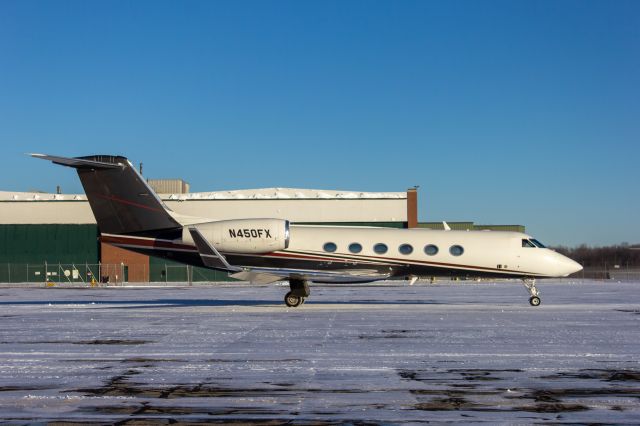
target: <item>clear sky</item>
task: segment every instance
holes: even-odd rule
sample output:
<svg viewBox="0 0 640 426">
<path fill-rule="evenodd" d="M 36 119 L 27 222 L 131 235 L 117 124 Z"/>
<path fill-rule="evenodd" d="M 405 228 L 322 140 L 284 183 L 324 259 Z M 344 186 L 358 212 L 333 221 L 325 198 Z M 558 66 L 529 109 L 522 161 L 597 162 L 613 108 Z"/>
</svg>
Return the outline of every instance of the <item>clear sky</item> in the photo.
<svg viewBox="0 0 640 426">
<path fill-rule="evenodd" d="M 0 5 L 0 190 L 54 190 L 58 183 L 65 192 L 83 192 L 74 171 L 25 157 L 25 151 L 74 156 L 102 153 L 126 155 L 136 164 L 142 160 L 147 178 L 181 177 L 191 183 L 193 192 L 278 186 L 369 191 L 401 191 L 420 184 L 419 220 L 473 221 L 484 224 L 525 224 L 529 232 L 547 243 L 568 245 L 640 242 L 640 1 L 254 1 L 49 1 L 1 0 Z"/>
</svg>

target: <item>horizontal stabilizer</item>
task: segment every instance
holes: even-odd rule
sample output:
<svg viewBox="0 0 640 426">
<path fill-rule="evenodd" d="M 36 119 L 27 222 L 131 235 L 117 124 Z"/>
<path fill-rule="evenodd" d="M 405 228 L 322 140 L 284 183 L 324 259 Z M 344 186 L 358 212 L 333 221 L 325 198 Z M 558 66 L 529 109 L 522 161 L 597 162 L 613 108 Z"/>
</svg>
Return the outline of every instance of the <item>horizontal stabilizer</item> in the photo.
<svg viewBox="0 0 640 426">
<path fill-rule="evenodd" d="M 120 168 L 125 167 L 126 164 L 116 161 L 124 157 L 106 156 L 100 156 L 111 161 L 99 161 L 86 159 L 81 157 L 75 158 L 55 156 L 33 153 L 30 156 L 37 158 L 51 161 L 56 164 L 62 165 L 79 169 L 83 168 L 92 169 L 101 169 Z"/>
</svg>

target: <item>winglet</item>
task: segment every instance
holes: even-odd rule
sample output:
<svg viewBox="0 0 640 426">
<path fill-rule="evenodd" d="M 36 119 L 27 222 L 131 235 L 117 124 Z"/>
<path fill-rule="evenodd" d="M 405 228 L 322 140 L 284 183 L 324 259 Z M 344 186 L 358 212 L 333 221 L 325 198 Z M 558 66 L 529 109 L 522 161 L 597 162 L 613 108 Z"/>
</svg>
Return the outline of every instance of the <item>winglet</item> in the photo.
<svg viewBox="0 0 640 426">
<path fill-rule="evenodd" d="M 206 266 L 214 268 L 224 268 L 230 271 L 239 272 L 243 271 L 243 269 L 229 264 L 225 257 L 218 252 L 216 248 L 205 239 L 196 227 L 192 226 L 188 228 L 202 260 Z"/>
</svg>

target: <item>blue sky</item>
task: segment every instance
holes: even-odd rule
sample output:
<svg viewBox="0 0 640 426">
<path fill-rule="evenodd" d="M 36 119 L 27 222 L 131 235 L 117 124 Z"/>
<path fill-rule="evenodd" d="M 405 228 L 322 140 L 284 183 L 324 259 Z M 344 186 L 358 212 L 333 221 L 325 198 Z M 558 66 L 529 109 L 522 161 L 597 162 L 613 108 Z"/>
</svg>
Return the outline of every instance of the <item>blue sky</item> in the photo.
<svg viewBox="0 0 640 426">
<path fill-rule="evenodd" d="M 526 225 L 528 231 L 547 243 L 568 245 L 640 242 L 640 2 L 634 1 L 303 1 L 183 1 L 5 1 L 0 2 L 0 143 L 3 153 L 0 190 L 54 190 L 57 183 L 67 192 L 83 191 L 74 172 L 25 157 L 25 151 L 74 156 L 104 153 L 125 155 L 135 163 L 144 161 L 146 177 L 183 177 L 197 191 L 279 186 L 370 191 L 401 191 L 420 184 L 420 220 Z"/>
</svg>

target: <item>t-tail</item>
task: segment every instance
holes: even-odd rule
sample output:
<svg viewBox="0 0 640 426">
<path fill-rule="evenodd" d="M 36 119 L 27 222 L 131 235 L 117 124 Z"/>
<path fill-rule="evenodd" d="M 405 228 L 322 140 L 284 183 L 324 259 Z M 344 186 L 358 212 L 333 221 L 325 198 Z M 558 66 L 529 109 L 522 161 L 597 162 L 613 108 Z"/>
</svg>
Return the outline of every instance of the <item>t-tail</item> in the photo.
<svg viewBox="0 0 640 426">
<path fill-rule="evenodd" d="M 182 228 L 181 224 L 173 217 L 170 210 L 160 199 L 143 178 L 126 158 L 121 156 L 99 155 L 72 158 L 53 156 L 41 154 L 29 154 L 34 157 L 51 161 L 56 164 L 71 167 L 76 169 L 101 233 L 153 236 L 166 231 Z"/>
</svg>

